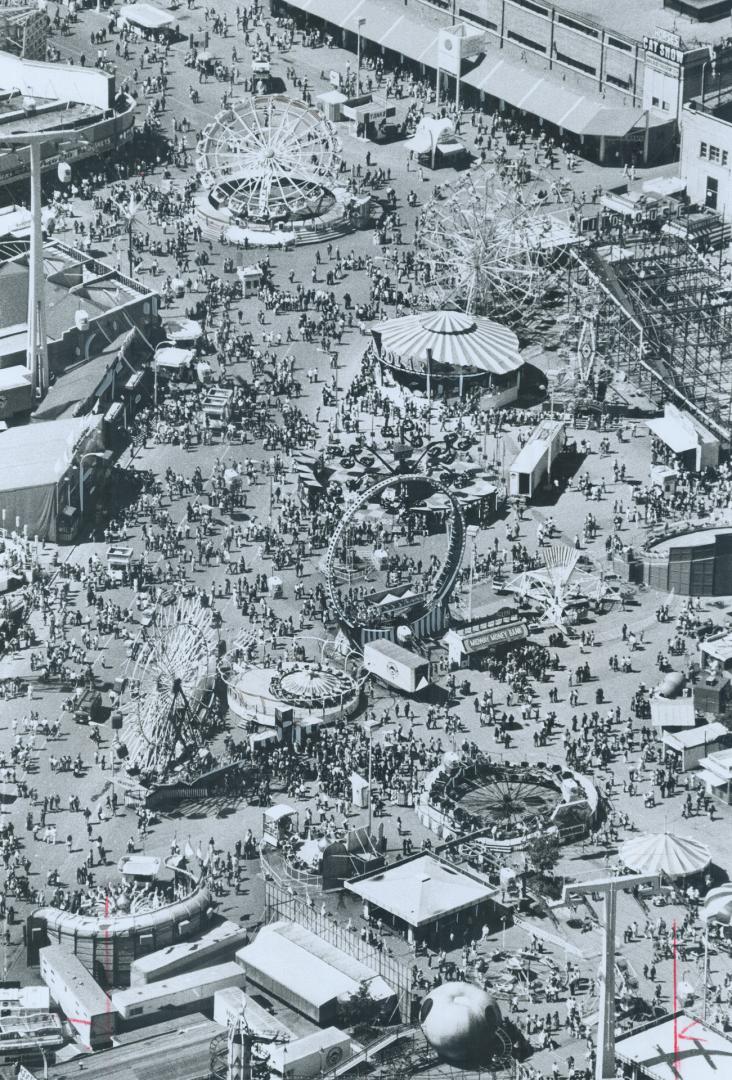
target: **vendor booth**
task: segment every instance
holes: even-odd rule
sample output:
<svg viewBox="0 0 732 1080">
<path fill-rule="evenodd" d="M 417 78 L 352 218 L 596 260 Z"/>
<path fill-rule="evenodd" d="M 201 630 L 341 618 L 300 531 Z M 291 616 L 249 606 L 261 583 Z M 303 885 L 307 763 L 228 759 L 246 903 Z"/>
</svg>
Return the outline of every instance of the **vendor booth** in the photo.
<svg viewBox="0 0 732 1080">
<path fill-rule="evenodd" d="M 177 36 L 175 16 L 149 3 L 124 4 L 120 9 L 118 18 L 121 27 L 130 27 L 143 37 L 162 35 L 168 37 L 173 37 Z"/>
<path fill-rule="evenodd" d="M 459 166 L 470 156 L 465 144 L 456 136 L 453 122 L 449 119 L 425 116 L 420 121 L 414 134 L 405 144 L 416 154 L 421 164 L 434 169 L 444 166 Z"/>
<path fill-rule="evenodd" d="M 480 667 L 486 654 L 491 653 L 499 646 L 512 644 L 526 639 L 528 635 L 527 625 L 519 616 L 516 610 L 506 605 L 464 625 L 451 628 L 442 639 L 442 643 L 447 647 L 450 664 L 459 667 Z"/>
<path fill-rule="evenodd" d="M 430 663 L 422 656 L 418 655 L 386 638 L 381 638 L 373 641 L 366 642 L 364 646 L 364 668 L 385 683 L 408 694 L 414 694 L 427 688 L 430 683 Z"/>
<path fill-rule="evenodd" d="M 719 464 L 720 441 L 693 416 L 670 403 L 666 403 L 663 416 L 645 421 L 654 436 L 654 463 L 660 461 L 665 464 L 679 465 L 692 472 L 702 472 L 711 467 L 715 467 Z"/>
<path fill-rule="evenodd" d="M 242 266 L 237 268 L 237 275 L 242 285 L 244 298 L 247 299 L 257 295 L 262 285 L 264 275 L 260 266 L 255 264 L 255 265 Z"/>
<path fill-rule="evenodd" d="M 393 133 L 393 126 L 388 121 L 396 115 L 396 108 L 383 99 L 370 94 L 366 94 L 354 98 L 346 99 L 340 106 L 341 115 L 355 124 L 357 137 L 365 137 L 374 141 L 383 141 Z"/>
<path fill-rule="evenodd" d="M 717 721 L 697 727 L 677 732 L 664 731 L 662 741 L 665 752 L 678 762 L 681 772 L 686 772 L 698 767 L 702 758 L 727 746 L 730 740 L 730 733 L 723 723 Z"/>
<path fill-rule="evenodd" d="M 106 557 L 107 569 L 110 575 L 114 581 L 119 582 L 123 581 L 125 577 L 129 577 L 132 565 L 133 557 L 133 548 L 125 545 L 115 545 L 108 548 Z"/>
<path fill-rule="evenodd" d="M 263 831 L 262 842 L 276 847 L 293 835 L 297 835 L 299 828 L 299 812 L 287 804 L 280 803 L 266 809 L 263 814 Z"/>
<path fill-rule="evenodd" d="M 195 353 L 192 349 L 186 349 L 172 345 L 165 341 L 156 348 L 153 361 L 156 377 L 165 378 L 176 381 L 187 381 L 192 378 Z"/>
</svg>

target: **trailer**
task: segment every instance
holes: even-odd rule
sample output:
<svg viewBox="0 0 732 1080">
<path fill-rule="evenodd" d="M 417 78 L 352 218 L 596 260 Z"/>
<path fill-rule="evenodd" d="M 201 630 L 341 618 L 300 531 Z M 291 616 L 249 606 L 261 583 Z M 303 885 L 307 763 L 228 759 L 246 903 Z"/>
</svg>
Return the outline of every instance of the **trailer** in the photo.
<svg viewBox="0 0 732 1080">
<path fill-rule="evenodd" d="M 558 456 L 564 448 L 566 440 L 565 426 L 563 422 L 546 419 L 539 424 L 515 459 L 510 467 L 509 492 L 511 496 L 531 499 L 544 483 L 551 480 L 553 466 Z"/>
<path fill-rule="evenodd" d="M 368 672 L 389 686 L 408 694 L 415 694 L 427 688 L 430 683 L 430 665 L 428 660 L 386 638 L 381 638 L 364 644 L 364 666 Z"/>
</svg>

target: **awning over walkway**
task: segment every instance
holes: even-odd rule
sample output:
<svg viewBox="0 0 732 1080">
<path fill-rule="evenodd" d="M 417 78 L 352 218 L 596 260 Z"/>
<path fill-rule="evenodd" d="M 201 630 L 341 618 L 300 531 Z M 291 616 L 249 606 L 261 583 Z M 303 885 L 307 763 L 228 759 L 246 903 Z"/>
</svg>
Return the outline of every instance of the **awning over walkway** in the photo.
<svg viewBox="0 0 732 1080">
<path fill-rule="evenodd" d="M 577 135 L 600 136 L 621 138 L 645 120 L 644 110 L 635 107 L 614 107 L 606 104 L 598 97 L 569 89 L 560 79 L 519 61 L 500 57 L 491 48 L 477 67 L 462 76 L 462 82 Z M 333 25 L 361 35 L 364 40 L 383 46 L 434 69 L 437 67 L 439 28 L 428 26 L 410 14 L 399 14 L 379 7 L 370 0 L 287 0 L 289 5 Z M 651 112 L 648 119 L 651 127 L 666 124 L 669 118 Z M 359 28 L 359 19 L 366 20 Z"/>
</svg>

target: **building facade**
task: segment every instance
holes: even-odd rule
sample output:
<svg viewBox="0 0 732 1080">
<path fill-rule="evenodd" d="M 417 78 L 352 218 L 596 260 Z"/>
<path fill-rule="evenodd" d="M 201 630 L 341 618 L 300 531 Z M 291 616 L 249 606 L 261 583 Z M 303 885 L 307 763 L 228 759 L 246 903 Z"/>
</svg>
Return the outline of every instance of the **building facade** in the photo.
<svg viewBox="0 0 732 1080">
<path fill-rule="evenodd" d="M 718 212 L 728 220 L 732 217 L 732 92 L 728 91 L 711 99 L 707 98 L 704 105 L 700 98 L 687 103 L 684 108 L 681 127 L 681 174 L 686 180 L 688 197 L 692 202 Z"/>
</svg>

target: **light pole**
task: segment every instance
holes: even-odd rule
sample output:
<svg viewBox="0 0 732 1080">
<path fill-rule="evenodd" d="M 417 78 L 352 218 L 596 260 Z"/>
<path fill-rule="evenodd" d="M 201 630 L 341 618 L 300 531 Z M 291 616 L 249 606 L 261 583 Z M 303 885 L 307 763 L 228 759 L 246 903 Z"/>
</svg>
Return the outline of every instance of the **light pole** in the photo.
<svg viewBox="0 0 732 1080">
<path fill-rule="evenodd" d="M 361 55 L 362 46 L 361 45 L 361 28 L 366 24 L 366 17 L 360 17 L 357 22 L 357 78 L 356 93 L 358 96 L 360 85 Z"/>
<path fill-rule="evenodd" d="M 2 135 L 2 143 L 28 147 L 30 170 L 30 211 L 31 215 L 30 234 L 27 331 L 27 368 L 30 373 L 32 393 L 35 399 L 42 400 L 47 392 L 49 383 L 49 369 L 47 342 L 45 285 L 43 261 L 42 196 L 41 188 L 42 168 L 42 146 L 52 138 L 54 142 L 64 141 L 77 143 L 85 140 L 81 132 L 72 130 L 50 132 L 11 131 Z"/>
<path fill-rule="evenodd" d="M 127 224 L 128 248 L 128 264 L 129 276 L 132 280 L 134 274 L 133 232 L 133 225 L 139 209 L 139 204 L 131 193 L 129 202 L 122 212 Z"/>
</svg>

